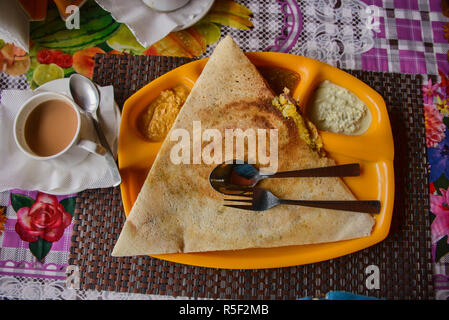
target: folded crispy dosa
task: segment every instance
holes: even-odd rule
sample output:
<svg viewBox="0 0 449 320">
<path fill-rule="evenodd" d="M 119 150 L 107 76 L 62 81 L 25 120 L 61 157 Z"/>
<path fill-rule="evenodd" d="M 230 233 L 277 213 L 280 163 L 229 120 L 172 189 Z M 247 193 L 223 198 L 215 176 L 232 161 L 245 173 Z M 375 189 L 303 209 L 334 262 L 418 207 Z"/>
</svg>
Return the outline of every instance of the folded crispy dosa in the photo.
<svg viewBox="0 0 449 320">
<path fill-rule="evenodd" d="M 258 247 L 270 247 L 330 242 L 367 236 L 371 233 L 375 218 L 368 214 L 294 206 L 281 205 L 267 211 L 255 212 L 224 207 L 223 196 L 212 188 L 208 180 L 209 174 L 216 164 L 173 164 L 170 158 L 171 149 L 179 141 L 172 141 L 167 136 L 128 217 L 112 253 L 113 256 L 121 256 L 240 249 Z M 300 139 L 293 120 L 284 118 L 272 104 L 273 94 L 254 66 L 229 36 L 218 44 L 180 112 L 171 130 L 182 128 L 188 131 L 192 139 L 192 121 L 201 121 L 202 129 L 213 128 L 220 130 L 223 136 L 225 128 L 239 128 L 243 130 L 250 128 L 278 129 L 279 143 L 279 171 L 334 165 L 334 160 L 323 158 L 313 151 Z M 260 185 L 268 189 L 281 198 L 292 199 L 340 200 L 354 200 L 355 198 L 340 178 L 288 178 L 263 180 Z"/>
</svg>

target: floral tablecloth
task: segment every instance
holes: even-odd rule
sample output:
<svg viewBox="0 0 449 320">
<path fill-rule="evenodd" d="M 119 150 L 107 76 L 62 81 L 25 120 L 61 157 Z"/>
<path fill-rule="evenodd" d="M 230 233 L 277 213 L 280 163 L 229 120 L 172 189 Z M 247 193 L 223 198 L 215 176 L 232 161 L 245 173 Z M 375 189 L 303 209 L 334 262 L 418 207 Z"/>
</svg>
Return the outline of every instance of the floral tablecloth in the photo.
<svg viewBox="0 0 449 320">
<path fill-rule="evenodd" d="M 426 130 L 427 151 L 429 166 L 430 212 L 421 212 L 432 220 L 432 255 L 434 262 L 435 299 L 449 299 L 449 133 L 447 128 L 449 124 L 449 1 L 443 0 L 295 0 L 233 1 L 217 0 L 209 14 L 191 28 L 173 33 L 148 48 L 141 47 L 126 26 L 116 22 L 92 0 L 82 5 L 80 13 L 80 29 L 67 31 L 55 5 L 49 4 L 45 22 L 32 22 L 30 27 L 31 47 L 29 54 L 0 41 L 0 67 L 5 72 L 0 74 L 0 103 L 2 90 L 13 88 L 25 89 L 34 88 L 50 80 L 68 76 L 76 71 L 91 78 L 93 70 L 93 58 L 96 53 L 167 55 L 201 57 L 210 55 L 219 39 L 230 33 L 244 51 L 279 51 L 308 56 L 342 68 L 389 72 L 423 74 L 425 84 L 422 88 Z M 0 193 L 0 297 L 24 299 L 165 299 L 174 297 L 79 290 L 66 287 L 66 275 L 72 230 L 71 219 L 74 208 L 74 195 L 52 196 L 37 192 L 16 189 Z M 43 206 L 61 220 L 57 228 L 47 222 L 45 232 L 34 230 L 27 222 L 29 216 L 38 219 Z"/>
</svg>

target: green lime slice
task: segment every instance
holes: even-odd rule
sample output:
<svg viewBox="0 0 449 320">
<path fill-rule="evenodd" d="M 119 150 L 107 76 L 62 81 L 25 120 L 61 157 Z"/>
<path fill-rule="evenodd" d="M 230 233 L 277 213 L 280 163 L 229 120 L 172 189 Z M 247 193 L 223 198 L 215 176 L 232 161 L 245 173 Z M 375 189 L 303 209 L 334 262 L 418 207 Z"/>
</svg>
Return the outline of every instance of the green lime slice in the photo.
<svg viewBox="0 0 449 320">
<path fill-rule="evenodd" d="M 116 33 L 106 41 L 107 45 L 115 50 L 122 52 L 124 51 L 133 53 L 137 54 L 141 54 L 145 49 L 136 39 L 135 37 L 128 27 L 124 24 L 122 24 Z"/>
<path fill-rule="evenodd" d="M 34 71 L 32 80 L 39 86 L 47 82 L 64 77 L 64 71 L 62 68 L 55 64 L 39 64 Z"/>
<path fill-rule="evenodd" d="M 30 82 L 30 88 L 33 90 L 39 87 L 33 80 Z"/>
<path fill-rule="evenodd" d="M 213 23 L 206 22 L 202 22 L 195 25 L 195 26 L 201 34 L 205 37 L 206 41 L 206 45 L 209 45 L 215 43 L 219 40 L 221 35 L 221 31 L 219 26 Z"/>
</svg>

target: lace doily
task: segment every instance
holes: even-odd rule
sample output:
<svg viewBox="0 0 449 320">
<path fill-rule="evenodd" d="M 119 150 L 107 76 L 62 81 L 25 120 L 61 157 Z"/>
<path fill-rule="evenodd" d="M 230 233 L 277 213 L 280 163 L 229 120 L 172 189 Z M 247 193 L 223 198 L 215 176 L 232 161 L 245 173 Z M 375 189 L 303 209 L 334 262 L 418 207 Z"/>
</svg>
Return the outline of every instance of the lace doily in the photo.
<svg viewBox="0 0 449 320">
<path fill-rule="evenodd" d="M 40 279 L 24 277 L 2 276 L 0 279 L 0 298 L 5 299 L 32 300 L 171 300 L 178 299 L 182 300 L 191 298 L 154 295 L 148 294 L 122 293 L 107 291 L 85 290 L 80 290 L 68 288 L 65 280 Z"/>
<path fill-rule="evenodd" d="M 222 33 L 231 34 L 238 42 L 240 47 L 245 51 L 271 51 L 292 53 L 316 59 L 338 67 L 357 68 L 356 62 L 360 64 L 360 54 L 374 48 L 376 32 L 380 32 L 380 17 L 384 16 L 384 10 L 376 6 L 369 6 L 359 0 L 278 0 L 270 2 L 257 2 L 246 0 L 242 0 L 242 4 L 250 8 L 259 19 L 254 19 L 255 29 L 248 33 L 228 27 L 223 27 Z M 211 46 L 205 56 L 209 55 L 215 46 Z M 263 31 L 263 37 L 254 37 L 261 33 Z"/>
<path fill-rule="evenodd" d="M 356 0 L 339 1 L 335 0 L 311 0 L 309 1 L 301 0 L 298 2 L 302 12 L 302 31 L 296 44 L 290 52 L 319 60 L 333 65 L 345 67 L 354 67 L 354 57 L 373 48 L 375 32 L 379 32 L 379 16 L 382 14 L 381 9 L 373 6 L 368 6 L 360 1 Z"/>
</svg>

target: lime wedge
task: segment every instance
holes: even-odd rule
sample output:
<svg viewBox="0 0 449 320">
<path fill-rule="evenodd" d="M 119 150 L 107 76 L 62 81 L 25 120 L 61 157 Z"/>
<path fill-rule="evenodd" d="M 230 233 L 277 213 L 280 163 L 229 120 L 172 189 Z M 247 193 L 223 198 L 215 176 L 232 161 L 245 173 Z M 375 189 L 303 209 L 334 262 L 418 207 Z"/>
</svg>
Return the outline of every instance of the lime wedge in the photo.
<svg viewBox="0 0 449 320">
<path fill-rule="evenodd" d="M 32 80 L 39 86 L 47 82 L 64 77 L 64 71 L 62 68 L 55 64 L 39 64 L 34 71 Z"/>
<path fill-rule="evenodd" d="M 216 42 L 220 39 L 221 33 L 220 27 L 214 23 L 206 22 L 201 22 L 197 24 L 196 23 L 195 28 L 205 37 L 206 41 L 206 45 L 208 45 L 212 44 Z"/>
</svg>

